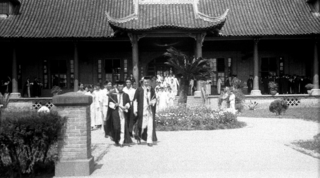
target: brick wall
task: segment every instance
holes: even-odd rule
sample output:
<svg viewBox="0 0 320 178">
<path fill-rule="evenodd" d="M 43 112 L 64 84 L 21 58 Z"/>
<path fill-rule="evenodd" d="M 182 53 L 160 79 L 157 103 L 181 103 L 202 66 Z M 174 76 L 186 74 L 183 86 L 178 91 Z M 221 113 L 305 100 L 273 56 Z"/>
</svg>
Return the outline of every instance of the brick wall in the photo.
<svg viewBox="0 0 320 178">
<path fill-rule="evenodd" d="M 57 110 L 61 116 L 67 116 L 67 127 L 65 132 L 64 143 L 60 142 L 63 145 L 59 145 L 60 148 L 59 155 L 60 160 L 86 159 L 91 157 L 91 138 L 90 113 L 90 106 L 82 107 L 84 106 L 72 106 L 68 107 L 61 107 L 57 108 Z"/>
</svg>

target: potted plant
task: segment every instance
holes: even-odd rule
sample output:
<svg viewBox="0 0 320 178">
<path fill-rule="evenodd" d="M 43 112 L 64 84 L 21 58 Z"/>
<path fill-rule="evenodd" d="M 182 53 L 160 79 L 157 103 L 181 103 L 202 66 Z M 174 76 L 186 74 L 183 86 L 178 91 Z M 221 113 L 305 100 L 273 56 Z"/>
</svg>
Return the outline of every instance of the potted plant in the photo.
<svg viewBox="0 0 320 178">
<path fill-rule="evenodd" d="M 311 94 L 312 92 L 312 90 L 314 86 L 314 85 L 310 83 L 306 85 L 305 86 L 306 90 L 307 89 L 308 94 Z"/>
<path fill-rule="evenodd" d="M 270 91 L 271 96 L 272 95 L 276 95 L 277 93 L 278 88 L 278 84 L 272 81 L 268 83 L 268 87 Z"/>
<path fill-rule="evenodd" d="M 62 92 L 61 88 L 58 86 L 53 86 L 53 88 L 51 90 L 52 95 L 55 96 Z"/>
</svg>

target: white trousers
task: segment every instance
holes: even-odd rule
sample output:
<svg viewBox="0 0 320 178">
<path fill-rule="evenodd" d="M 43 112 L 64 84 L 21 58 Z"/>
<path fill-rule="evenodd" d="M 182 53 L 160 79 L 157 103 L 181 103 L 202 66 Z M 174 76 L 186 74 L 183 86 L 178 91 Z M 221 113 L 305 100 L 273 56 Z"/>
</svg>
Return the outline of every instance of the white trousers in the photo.
<svg viewBox="0 0 320 178">
<path fill-rule="evenodd" d="M 123 144 L 124 142 L 125 128 L 125 120 L 124 115 L 122 111 L 119 111 L 120 121 L 120 139 L 119 144 Z"/>
<path fill-rule="evenodd" d="M 153 143 L 153 139 L 152 141 L 153 135 L 153 120 L 151 115 L 149 114 L 145 115 L 143 117 L 142 129 L 142 133 L 140 134 L 143 134 L 144 129 L 147 128 L 147 143 Z"/>
</svg>

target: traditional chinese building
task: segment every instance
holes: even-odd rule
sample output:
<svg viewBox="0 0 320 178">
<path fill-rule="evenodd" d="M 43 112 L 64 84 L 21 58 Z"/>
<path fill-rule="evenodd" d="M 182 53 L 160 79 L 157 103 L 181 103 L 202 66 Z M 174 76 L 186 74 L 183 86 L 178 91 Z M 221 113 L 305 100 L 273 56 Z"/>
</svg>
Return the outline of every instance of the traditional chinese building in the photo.
<svg viewBox="0 0 320 178">
<path fill-rule="evenodd" d="M 167 73 L 172 69 L 163 63 L 167 60 L 163 55 L 167 48 L 172 46 L 196 57 L 202 57 L 210 59 L 213 71 L 212 80 L 215 86 L 218 75 L 225 79 L 228 75 L 236 74 L 241 81 L 246 81 L 250 75 L 254 75 L 254 89 L 251 94 L 260 95 L 259 78 L 269 73 L 307 76 L 314 79 L 315 89 L 319 88 L 319 68 L 318 43 L 320 35 L 320 0 L 314 0 L 167 0 L 24 0 L 0 0 L 0 54 L 1 65 L 0 76 L 4 78 L 9 75 L 12 79 L 12 93 L 21 93 L 26 80 L 38 77 L 43 82 L 42 96 L 50 96 L 50 90 L 56 82 L 66 91 L 77 90 L 79 82 L 86 84 L 94 84 L 100 82 L 122 80 L 132 73 L 137 81 L 141 76 Z"/>
</svg>

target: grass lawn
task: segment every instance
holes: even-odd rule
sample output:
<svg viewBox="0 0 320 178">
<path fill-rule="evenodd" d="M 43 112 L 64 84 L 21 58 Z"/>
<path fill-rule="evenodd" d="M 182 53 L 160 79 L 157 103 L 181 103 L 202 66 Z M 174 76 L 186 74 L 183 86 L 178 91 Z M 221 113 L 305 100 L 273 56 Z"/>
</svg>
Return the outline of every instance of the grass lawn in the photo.
<svg viewBox="0 0 320 178">
<path fill-rule="evenodd" d="M 320 109 L 318 108 L 290 108 L 290 106 L 286 112 L 279 117 L 286 118 L 293 118 L 302 119 L 310 121 L 314 121 L 320 123 Z M 272 118 L 278 117 L 280 116 L 276 116 L 275 113 L 272 113 L 268 110 L 270 109 L 259 109 L 255 110 L 244 110 L 243 113 L 241 113 L 240 117 L 253 117 Z"/>
<path fill-rule="evenodd" d="M 282 118 L 293 118 L 306 120 L 315 122 L 320 123 L 320 109 L 318 108 L 290 108 L 289 106 L 288 110 L 284 114 L 280 116 Z M 294 142 L 293 144 L 299 147 L 303 150 L 310 150 L 308 151 L 302 151 L 314 157 L 319 157 L 313 155 L 319 155 L 320 153 L 320 132 L 319 134 L 315 136 L 312 140 L 306 140 Z M 258 109 L 256 110 L 246 110 L 239 116 L 244 117 L 253 117 L 272 118 L 279 117 L 274 114 L 276 113 L 272 113 L 267 109 Z"/>
</svg>

